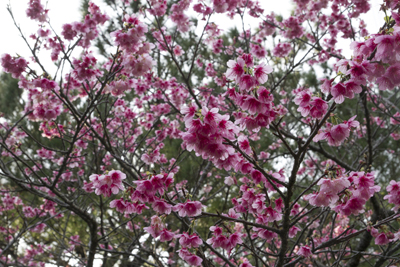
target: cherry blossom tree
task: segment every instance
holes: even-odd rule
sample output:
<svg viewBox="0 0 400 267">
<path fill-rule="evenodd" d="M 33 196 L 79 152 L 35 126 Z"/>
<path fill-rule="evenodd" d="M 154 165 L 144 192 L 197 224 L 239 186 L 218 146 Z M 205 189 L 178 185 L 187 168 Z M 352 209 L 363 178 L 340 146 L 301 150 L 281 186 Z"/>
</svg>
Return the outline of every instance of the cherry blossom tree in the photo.
<svg viewBox="0 0 400 267">
<path fill-rule="evenodd" d="M 4 71 L 18 81 L 21 109 L 0 119 L 0 266 L 287 266 L 400 266 L 399 210 L 400 206 L 399 158 L 400 120 L 400 1 L 385 0 L 380 7 L 385 16 L 378 32 L 370 33 L 360 15 L 369 11 L 370 5 L 366 0 L 341 0 L 329 1 L 295 0 L 294 12 L 288 17 L 266 12 L 259 2 L 250 0 L 177 1 L 155 0 L 144 1 L 108 0 L 102 10 L 99 3 L 89 1 L 83 21 L 65 23 L 60 30 L 53 28 L 50 22 L 51 13 L 40 0 L 29 0 L 25 13 L 38 27 L 38 31 L 26 37 L 16 20 L 15 25 L 32 54 L 29 58 L 4 53 L 0 60 Z M 337 44 L 339 39 L 349 40 L 352 57 L 345 57 Z M 239 25 L 227 30 L 221 26 L 231 19 Z M 44 64 L 45 49 L 56 67 Z"/>
</svg>

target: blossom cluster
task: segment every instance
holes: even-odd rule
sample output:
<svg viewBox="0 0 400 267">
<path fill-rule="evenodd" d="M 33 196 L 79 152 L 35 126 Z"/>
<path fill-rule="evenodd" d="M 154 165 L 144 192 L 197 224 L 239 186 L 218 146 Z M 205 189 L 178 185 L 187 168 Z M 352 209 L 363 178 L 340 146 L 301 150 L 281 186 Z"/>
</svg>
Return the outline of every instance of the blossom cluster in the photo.
<svg viewBox="0 0 400 267">
<path fill-rule="evenodd" d="M 243 242 L 242 238 L 244 235 L 239 232 L 230 233 L 229 236 L 224 235 L 223 232 L 222 228 L 217 226 L 213 226 L 209 228 L 212 233 L 212 237 L 207 240 L 208 245 L 209 243 L 214 248 L 219 248 L 219 247 L 224 249 L 229 253 L 227 254 L 231 254 L 232 249 L 236 247 L 237 244 L 241 244 Z"/>
<path fill-rule="evenodd" d="M 30 19 L 35 20 L 36 20 L 43 23 L 44 22 L 47 20 L 47 16 L 48 10 L 45 10 L 40 0 L 30 0 L 28 9 L 26 10 L 26 14 Z"/>
<path fill-rule="evenodd" d="M 62 27 L 63 29 L 61 33 L 65 40 L 69 41 L 73 41 L 77 37 L 81 38 L 78 41 L 77 45 L 81 46 L 84 48 L 89 48 L 93 40 L 98 36 L 99 32 L 98 27 L 106 23 L 110 19 L 106 14 L 102 14 L 99 7 L 93 3 L 89 1 L 88 13 L 85 17 L 83 22 L 76 22 L 65 24 Z M 55 50 L 58 50 L 56 54 L 60 53 L 60 45 L 63 46 L 63 43 L 57 45 L 58 39 L 56 38 L 54 43 L 50 46 Z M 52 56 L 53 61 L 57 59 L 56 56 Z"/>
<path fill-rule="evenodd" d="M 3 54 L 1 58 L 1 65 L 6 72 L 11 73 L 13 78 L 19 78 L 19 77 L 25 70 L 28 64 L 26 60 L 22 57 L 16 58 L 11 57 L 11 55 L 7 54 Z"/>
<path fill-rule="evenodd" d="M 322 179 L 316 184 L 320 186 L 319 192 L 310 194 L 304 197 L 312 206 L 329 206 L 337 212 L 347 216 L 354 214 L 356 215 L 364 212 L 364 207 L 368 199 L 370 199 L 375 193 L 380 191 L 380 186 L 375 185 L 375 172 L 368 173 L 362 172 L 352 172 L 347 176 L 339 176 L 334 179 L 326 178 Z"/>
<path fill-rule="evenodd" d="M 92 174 L 89 178 L 91 182 L 85 185 L 85 189 L 88 191 L 95 190 L 96 195 L 104 195 L 105 197 L 109 197 L 113 194 L 118 194 L 119 190 L 124 190 L 124 186 L 122 182 L 126 178 L 126 174 L 125 174 L 120 171 L 113 170 L 109 172 L 102 175 Z"/>
<path fill-rule="evenodd" d="M 359 122 L 355 120 L 356 116 L 354 116 L 348 120 L 336 125 L 333 125 L 329 123 L 326 124 L 326 128 L 319 132 L 313 139 L 314 142 L 316 142 L 327 139 L 329 145 L 332 146 L 338 146 L 342 144 L 350 135 L 351 130 L 352 128 L 356 128 L 359 126 Z"/>
<path fill-rule="evenodd" d="M 224 145 L 225 140 L 235 140 L 235 135 L 239 133 L 239 127 L 229 120 L 229 115 L 221 115 L 218 113 L 219 109 L 215 108 L 209 109 L 204 106 L 199 113 L 197 107 L 194 103 L 193 105 L 182 110 L 182 114 L 185 115 L 184 121 L 188 131 L 181 134 L 185 148 L 189 151 L 193 150 L 204 158 L 212 160 L 217 166 L 222 166 L 227 170 L 231 169 L 238 161 L 238 157 L 233 148 L 225 144 Z"/>
<path fill-rule="evenodd" d="M 328 103 L 325 101 L 320 97 L 312 96 L 312 92 L 308 89 L 299 88 L 296 92 L 296 96 L 293 101 L 296 104 L 300 107 L 296 110 L 300 112 L 302 112 L 301 113 L 303 117 L 307 117 L 309 114 L 312 118 L 317 119 L 322 119 L 323 117 L 326 113 L 328 109 Z"/>
<path fill-rule="evenodd" d="M 389 194 L 384 197 L 384 199 L 388 199 L 388 202 L 395 205 L 393 208 L 394 211 L 398 211 L 400 207 L 400 182 L 397 182 L 393 180 L 391 180 L 389 185 L 387 186 L 386 190 L 387 190 Z"/>
<path fill-rule="evenodd" d="M 188 201 L 174 205 L 168 203 L 163 198 L 169 185 L 173 183 L 173 175 L 161 174 L 152 176 L 150 179 L 134 181 L 136 188 L 130 188 L 128 191 L 130 195 L 130 201 L 123 198 L 113 200 L 109 203 L 111 208 L 115 208 L 119 212 L 127 214 L 133 214 L 131 213 L 141 214 L 143 209 L 148 209 L 147 204 L 151 204 L 152 210 L 163 216 L 167 216 L 173 211 L 182 217 L 195 217 L 200 215 L 203 207 L 200 201 Z M 188 251 L 192 248 L 196 248 L 204 243 L 196 234 L 189 235 L 188 233 L 176 234 L 168 229 L 160 216 L 152 215 L 150 226 L 142 228 L 154 238 L 159 238 L 160 242 L 166 242 L 177 238 L 182 247 L 178 252 L 181 258 L 193 266 L 200 266 L 202 259 Z M 92 175 L 91 178 L 93 185 L 96 189 L 96 194 L 104 193 L 104 188 L 101 184 L 106 185 L 112 188 L 118 188 L 111 192 L 116 193 L 122 184 L 118 183 L 123 179 L 112 180 L 112 185 L 102 182 L 106 179 L 96 175 Z M 125 179 L 126 175 L 120 172 L 113 171 L 109 173 L 110 176 L 118 174 L 119 178 Z M 91 183 L 85 186 L 90 186 Z M 111 176 L 108 180 L 112 179 Z"/>
</svg>

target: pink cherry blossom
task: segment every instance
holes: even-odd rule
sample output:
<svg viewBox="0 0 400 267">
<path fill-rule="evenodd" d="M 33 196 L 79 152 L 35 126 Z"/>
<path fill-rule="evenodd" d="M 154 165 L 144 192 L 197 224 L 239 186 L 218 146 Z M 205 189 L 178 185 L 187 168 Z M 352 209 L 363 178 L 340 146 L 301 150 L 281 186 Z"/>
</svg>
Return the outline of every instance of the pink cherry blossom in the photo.
<svg viewBox="0 0 400 267">
<path fill-rule="evenodd" d="M 255 267 L 247 260 L 249 259 L 244 259 L 244 262 L 239 265 L 239 267 Z"/>
<path fill-rule="evenodd" d="M 174 237 L 175 239 L 175 235 L 174 233 L 170 231 L 165 228 L 161 231 L 159 238 L 160 236 L 160 242 L 164 242 L 171 241 Z"/>
<path fill-rule="evenodd" d="M 8 54 L 3 54 L 1 57 L 1 65 L 4 69 L 5 72 L 11 73 L 13 78 L 18 78 L 25 70 L 28 64 L 26 60 L 25 59 L 21 57 L 17 58 L 13 58 Z"/>
<path fill-rule="evenodd" d="M 312 97 L 312 99 L 309 106 L 309 110 L 311 117 L 318 119 L 322 119 L 323 117 L 326 113 L 328 109 L 328 104 L 324 100 L 319 97 Z M 303 116 L 303 113 L 302 114 Z"/>
<path fill-rule="evenodd" d="M 110 202 L 110 207 L 112 208 L 116 208 L 117 211 L 123 213 L 126 211 L 126 206 L 127 208 L 126 202 L 122 197 L 121 199 L 117 199 Z"/>
<path fill-rule="evenodd" d="M 177 251 L 178 252 L 180 257 L 189 264 L 193 266 L 200 266 L 203 260 L 199 257 L 189 252 L 186 248 L 183 248 Z"/>
<path fill-rule="evenodd" d="M 377 248 L 398 247 L 400 233 L 396 227 L 400 205 L 400 182 L 392 180 L 397 178 L 400 133 L 399 124 L 398 95 L 400 83 L 400 18 L 398 0 L 387 0 L 379 7 L 385 12 L 384 27 L 372 33 L 360 16 L 372 7 L 367 1 L 357 0 L 318 1 L 294 0 L 291 13 L 279 15 L 264 8 L 262 1 L 226 0 L 198 1 L 184 0 L 176 1 L 158 0 L 138 1 L 120 0 L 107 9 L 108 16 L 89 0 L 81 21 L 64 23 L 60 29 L 51 27 L 50 13 L 42 0 L 28 0 L 26 15 L 37 27 L 27 37 L 23 27 L 17 29 L 30 47 L 30 59 L 8 54 L 1 55 L 1 64 L 7 75 L 1 76 L 0 89 L 6 98 L 4 113 L 0 114 L 0 215 L 0 235 L 8 246 L 0 248 L 0 261 L 9 265 L 40 266 L 66 260 L 90 264 L 98 251 L 87 249 L 88 244 L 103 250 L 109 259 L 123 258 L 121 251 L 133 252 L 134 262 L 147 260 L 149 265 L 163 263 L 179 266 L 229 266 L 250 267 L 254 265 L 345 265 L 349 259 L 357 265 L 376 264 L 383 260 Z M 213 12 L 233 21 L 242 20 L 242 28 L 226 31 Z M 374 239 L 361 258 L 357 246 L 369 232 Z M 52 246 L 52 236 L 60 236 L 65 241 L 64 254 Z M 69 229 L 76 221 L 84 224 L 79 236 L 57 228 Z M 344 53 L 343 40 L 352 40 L 350 56 Z M 28 245 L 18 247 L 18 258 L 11 253 L 21 242 Z M 9 10 L 18 26 L 17 9 Z M 132 248 L 128 235 L 141 244 Z M 314 79 L 321 76 L 325 77 L 318 85 Z M 376 203 L 384 212 L 377 214 Z M 7 101 L 11 92 L 15 101 Z M 249 25 L 248 15 L 254 19 Z"/>
<path fill-rule="evenodd" d="M 310 247 L 306 245 L 302 246 L 301 246 L 297 253 L 297 255 L 305 257 L 308 257 L 312 255 L 312 252 Z"/>
<path fill-rule="evenodd" d="M 345 140 L 350 136 L 351 129 L 354 128 L 358 127 L 359 123 L 358 121 L 355 121 L 356 116 L 351 117 L 348 121 L 344 121 L 343 123 L 335 125 L 324 130 L 319 132 L 314 138 L 312 141 L 317 142 L 321 140 L 328 139 L 328 144 L 331 146 L 338 146 Z"/>
<path fill-rule="evenodd" d="M 163 228 L 164 230 L 164 225 L 162 221 L 158 216 L 155 215 L 151 217 L 151 223 L 149 227 L 144 227 L 143 229 L 153 236 L 155 238 L 156 238 L 161 235 Z"/>
<path fill-rule="evenodd" d="M 376 238 L 375 236 L 375 244 L 378 245 L 385 245 L 389 243 L 390 243 L 390 241 L 385 233 L 383 233 L 379 234 Z"/>
<path fill-rule="evenodd" d="M 165 202 L 166 201 L 159 200 L 155 200 L 152 205 L 153 210 L 161 214 L 170 214 L 171 212 L 172 205 Z"/>
<path fill-rule="evenodd" d="M 337 142 L 341 142 L 340 143 L 348 137 L 350 133 L 349 127 L 345 124 L 339 124 L 332 127 L 330 133 L 331 137 Z"/>
<path fill-rule="evenodd" d="M 189 217 L 195 217 L 200 215 L 202 211 L 203 205 L 198 201 L 188 201 L 185 203 L 180 203 L 176 205 L 173 207 L 171 208 L 176 212 L 178 212 L 179 216 L 184 217 L 188 216 Z"/>
<path fill-rule="evenodd" d="M 262 63 L 260 64 L 254 68 L 254 76 L 258 84 L 264 84 L 268 79 L 268 74 L 272 72 L 273 70 L 271 66 L 267 65 L 264 64 L 266 63 Z"/>
<path fill-rule="evenodd" d="M 389 193 L 388 195 L 384 196 L 384 199 L 388 199 L 388 202 L 395 205 L 393 209 L 395 211 L 397 211 L 400 207 L 400 182 L 397 182 L 393 180 L 391 180 L 389 184 L 386 188 L 386 189 Z"/>
<path fill-rule="evenodd" d="M 29 3 L 29 7 L 26 11 L 26 15 L 31 19 L 33 20 L 37 20 L 40 22 L 44 22 L 47 20 L 47 16 L 48 10 L 45 10 L 40 0 L 30 0 Z"/>
<path fill-rule="evenodd" d="M 289 54 L 292 49 L 292 47 L 290 43 L 278 43 L 273 50 L 273 52 L 274 56 L 279 57 L 285 57 Z"/>
<path fill-rule="evenodd" d="M 295 226 L 294 226 L 290 228 L 288 236 L 290 237 L 288 238 L 292 238 L 296 236 L 297 232 L 301 230 L 301 229 Z"/>
<path fill-rule="evenodd" d="M 237 213 L 236 213 L 234 209 L 232 207 L 230 210 L 229 208 L 228 214 L 226 214 L 222 213 L 223 216 L 225 216 L 235 219 L 237 219 L 241 216 Z"/>
<path fill-rule="evenodd" d="M 238 82 L 242 75 L 245 73 L 244 68 L 245 63 L 243 59 L 242 58 L 238 58 L 237 61 L 231 60 L 229 60 L 227 64 L 229 68 L 225 74 L 228 79 L 234 80 L 237 82 Z"/>
<path fill-rule="evenodd" d="M 176 238 L 179 238 L 179 243 L 185 248 L 189 248 L 194 247 L 192 248 L 198 247 L 203 244 L 203 241 L 201 240 L 197 234 L 195 234 L 189 235 L 188 233 L 184 232 L 185 233 L 176 236 Z"/>
<path fill-rule="evenodd" d="M 345 85 L 342 83 L 338 83 L 331 88 L 331 93 L 336 103 L 339 104 L 343 103 L 345 99 L 345 97 L 348 98 L 353 98 L 354 96 L 353 92 L 352 91 L 347 89 Z"/>
<path fill-rule="evenodd" d="M 245 74 L 241 76 L 238 82 L 239 88 L 241 90 L 246 92 L 250 90 L 256 85 L 256 81 L 254 77 L 248 74 Z"/>
</svg>

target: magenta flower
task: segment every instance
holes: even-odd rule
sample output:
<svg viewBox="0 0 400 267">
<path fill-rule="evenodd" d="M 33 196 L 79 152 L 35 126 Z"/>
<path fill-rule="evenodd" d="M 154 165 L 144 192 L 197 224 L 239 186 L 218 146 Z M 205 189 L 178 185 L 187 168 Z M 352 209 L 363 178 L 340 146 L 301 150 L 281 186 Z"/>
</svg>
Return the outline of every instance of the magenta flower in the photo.
<svg viewBox="0 0 400 267">
<path fill-rule="evenodd" d="M 243 263 L 238 266 L 240 267 L 255 267 L 248 261 L 249 260 L 245 258 Z"/>
<path fill-rule="evenodd" d="M 219 109 L 217 108 L 212 108 L 210 111 L 207 107 L 203 107 L 202 110 L 201 114 L 204 116 L 204 122 L 214 128 L 215 127 L 217 126 L 217 122 L 219 121 L 220 116 L 218 113 Z"/>
<path fill-rule="evenodd" d="M 249 114 L 253 115 L 257 113 L 263 113 L 267 110 L 268 106 L 261 102 L 256 98 L 254 96 L 248 95 L 241 96 L 243 95 L 239 96 L 237 101 L 241 108 L 244 110 L 249 112 Z"/>
<path fill-rule="evenodd" d="M 310 102 L 312 98 L 312 94 L 310 90 L 309 89 L 305 89 L 305 90 L 300 91 L 293 100 L 295 104 L 299 105 L 301 107 L 305 107 L 310 105 Z M 305 116 L 307 115 L 302 115 Z"/>
<path fill-rule="evenodd" d="M 270 241 L 279 236 L 274 232 L 270 231 L 266 229 L 264 229 L 253 227 L 254 232 L 255 231 L 258 231 L 258 237 L 259 237 L 266 240 L 266 241 Z"/>
<path fill-rule="evenodd" d="M 30 0 L 29 3 L 29 7 L 26 11 L 27 16 L 31 19 L 34 20 L 36 20 L 40 22 L 44 22 L 47 20 L 47 16 L 48 10 L 45 10 L 43 6 L 40 1 L 41 0 Z"/>
<path fill-rule="evenodd" d="M 324 130 L 319 132 L 314 138 L 312 141 L 317 142 L 321 140 L 327 139 L 330 146 L 339 146 L 344 140 L 348 138 L 350 134 L 351 128 L 355 128 L 359 126 L 359 122 L 355 120 L 356 116 L 351 117 L 349 120 L 337 125 L 335 125 Z"/>
<path fill-rule="evenodd" d="M 243 242 L 241 234 L 237 232 L 234 233 L 229 236 L 229 239 L 230 247 L 233 248 L 238 244 L 242 244 Z"/>
<path fill-rule="evenodd" d="M 183 248 L 177 251 L 178 252 L 180 257 L 189 264 L 193 266 L 200 266 L 203 260 L 199 257 L 189 252 L 186 248 Z"/>
<path fill-rule="evenodd" d="M 160 242 L 162 242 L 171 241 L 174 237 L 175 239 L 175 234 L 173 232 L 166 230 L 168 229 L 163 229 L 160 234 Z"/>
<path fill-rule="evenodd" d="M 389 55 L 391 55 L 393 51 L 395 44 L 395 37 L 391 35 L 383 35 L 375 37 L 374 42 L 377 46 L 377 51 L 375 55 L 375 59 L 378 60 L 383 60 L 383 62 L 387 62 L 390 57 Z"/>
<path fill-rule="evenodd" d="M 270 206 L 267 208 L 266 208 L 264 212 L 268 222 L 279 221 L 282 219 L 282 213 L 280 212 L 278 212 Z"/>
<path fill-rule="evenodd" d="M 328 179 L 321 179 L 318 183 L 320 186 L 320 192 L 316 193 L 305 196 L 304 199 L 309 201 L 310 204 L 314 206 L 331 206 L 335 204 L 339 199 L 338 193 L 339 193 L 346 188 L 350 186 L 350 183 L 346 177 L 342 177 L 334 180 Z"/>
<path fill-rule="evenodd" d="M 329 80 L 330 79 L 322 79 L 323 83 L 321 85 L 321 91 L 325 94 L 329 94 L 331 90 L 332 84 L 333 79 Z"/>
<path fill-rule="evenodd" d="M 272 104 L 274 99 L 272 94 L 271 94 L 269 90 L 262 86 L 261 85 L 257 91 L 259 101 L 265 104 Z"/>
<path fill-rule="evenodd" d="M 251 172 L 251 176 L 255 184 L 260 184 L 258 183 L 265 182 L 266 180 L 266 179 L 262 174 L 260 171 L 256 170 L 252 170 Z"/>
<path fill-rule="evenodd" d="M 239 57 L 243 59 L 247 67 L 253 68 L 252 67 L 254 66 L 254 62 L 253 57 L 251 53 L 249 54 L 244 53 Z"/>
<path fill-rule="evenodd" d="M 144 227 L 143 229 L 153 236 L 153 238 L 156 238 L 161 235 L 163 228 L 164 230 L 164 225 L 162 221 L 158 216 L 155 215 L 151 217 L 151 223 L 149 227 Z"/>
<path fill-rule="evenodd" d="M 289 238 L 292 238 L 296 236 L 297 232 L 301 230 L 301 229 L 295 226 L 294 226 L 289 229 L 289 233 L 288 234 Z"/>
<path fill-rule="evenodd" d="M 244 73 L 244 69 L 245 63 L 243 59 L 242 58 L 238 58 L 237 61 L 231 60 L 229 60 L 227 64 L 229 68 L 225 74 L 227 78 L 231 80 L 235 80 L 237 83 L 241 77 Z"/>
<path fill-rule="evenodd" d="M 390 243 L 390 241 L 386 234 L 384 233 L 382 233 L 378 235 L 375 239 L 375 244 L 378 245 L 385 245 L 389 243 Z"/>
<path fill-rule="evenodd" d="M 217 235 L 219 234 L 214 233 L 214 235 L 206 241 L 206 242 L 214 248 L 216 248 L 220 247 L 225 248 L 228 246 L 229 242 L 228 238 L 225 236 L 221 234 Z"/>
<path fill-rule="evenodd" d="M 8 54 L 3 54 L 1 57 L 1 65 L 4 69 L 5 72 L 11 73 L 13 78 L 18 78 L 25 70 L 28 64 L 26 60 L 22 57 L 18 58 L 13 58 Z"/>
<path fill-rule="evenodd" d="M 360 197 L 357 197 L 353 196 L 343 204 L 339 204 L 336 208 L 335 206 L 335 211 L 339 212 L 346 216 L 348 216 L 352 214 L 357 215 L 364 212 L 364 206 L 367 200 Z"/>
<path fill-rule="evenodd" d="M 258 84 L 264 84 L 268 79 L 268 74 L 272 72 L 273 71 L 272 67 L 263 63 L 261 63 L 261 64 L 254 68 L 254 76 Z"/>
<path fill-rule="evenodd" d="M 171 212 L 172 205 L 169 204 L 162 200 L 155 200 L 152 205 L 153 210 L 161 214 L 170 214 Z"/>
<path fill-rule="evenodd" d="M 189 233 L 183 232 L 185 233 L 176 236 L 176 238 L 180 238 L 179 241 L 180 244 L 185 248 L 192 248 L 198 247 L 203 244 L 203 242 L 199 237 L 198 235 L 194 233 L 191 235 L 187 234 Z"/>
<path fill-rule="evenodd" d="M 343 102 L 346 96 L 348 98 L 353 98 L 354 96 L 354 94 L 350 91 L 347 90 L 343 83 L 338 83 L 331 88 L 331 93 L 336 103 L 339 104 L 343 103 Z"/>
<path fill-rule="evenodd" d="M 297 255 L 305 257 L 308 257 L 312 255 L 312 252 L 310 247 L 306 245 L 301 247 L 300 246 L 299 252 L 298 250 Z"/>
<path fill-rule="evenodd" d="M 328 104 L 324 100 L 319 97 L 312 97 L 312 101 L 310 103 L 310 110 L 309 110 L 311 117 L 318 119 L 322 119 L 323 117 L 326 113 L 328 109 Z"/>
<path fill-rule="evenodd" d="M 400 83 L 400 63 L 397 63 L 387 68 L 386 72 L 384 76 L 389 78 L 391 83 L 395 86 L 399 85 Z"/>
<path fill-rule="evenodd" d="M 123 198 L 119 198 L 121 199 L 116 199 L 110 202 L 110 207 L 112 208 L 116 208 L 117 211 L 123 213 L 125 212 L 127 207 L 126 202 Z"/>
<path fill-rule="evenodd" d="M 248 74 L 245 74 L 241 76 L 238 83 L 239 85 L 239 89 L 246 92 L 250 90 L 256 85 L 256 81 L 254 77 Z"/>
<path fill-rule="evenodd" d="M 340 142 L 340 143 L 346 139 L 350 134 L 350 130 L 348 126 L 345 124 L 339 124 L 332 127 L 330 132 L 331 136 L 336 142 Z"/>
<path fill-rule="evenodd" d="M 289 43 L 278 43 L 273 50 L 273 52 L 274 56 L 279 57 L 285 57 L 289 54 L 292 49 L 292 45 Z"/>
<path fill-rule="evenodd" d="M 234 208 L 230 208 L 232 209 L 229 209 L 228 214 L 226 214 L 222 213 L 223 216 L 226 216 L 232 218 L 237 219 L 241 216 L 239 214 L 235 212 Z"/>
<path fill-rule="evenodd" d="M 391 180 L 389 186 L 386 187 L 386 189 L 389 193 L 388 195 L 384 196 L 384 199 L 388 199 L 388 202 L 395 205 L 393 209 L 391 209 L 395 211 L 399 210 L 400 206 L 400 182 L 397 182 L 393 180 Z"/>
<path fill-rule="evenodd" d="M 114 171 L 110 171 L 107 175 L 101 175 L 93 174 L 88 178 L 92 181 L 92 185 L 95 190 L 95 193 L 98 195 L 111 196 L 111 192 L 113 194 L 117 194 L 120 190 L 124 190 L 124 187 L 121 180 L 126 179 L 126 175 L 120 171 L 118 171 L 112 170 Z"/>
<path fill-rule="evenodd" d="M 180 203 L 171 208 L 174 210 L 172 211 L 178 212 L 179 216 L 184 217 L 188 216 L 189 217 L 193 217 L 198 216 L 202 213 L 201 212 L 203 205 L 198 201 L 188 201 L 185 203 Z"/>
</svg>

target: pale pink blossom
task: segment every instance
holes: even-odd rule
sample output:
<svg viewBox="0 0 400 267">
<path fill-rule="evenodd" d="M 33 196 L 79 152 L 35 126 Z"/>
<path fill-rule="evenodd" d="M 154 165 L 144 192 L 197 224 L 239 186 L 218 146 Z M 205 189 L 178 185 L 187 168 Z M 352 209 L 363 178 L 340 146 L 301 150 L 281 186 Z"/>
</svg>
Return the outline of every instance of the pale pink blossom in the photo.
<svg viewBox="0 0 400 267">
<path fill-rule="evenodd" d="M 110 207 L 112 208 L 116 208 L 117 211 L 123 213 L 126 211 L 126 206 L 127 208 L 126 201 L 122 198 L 118 199 L 116 199 L 110 202 Z"/>
<path fill-rule="evenodd" d="M 245 74 L 241 76 L 238 82 L 239 88 L 241 91 L 245 91 L 246 92 L 250 90 L 256 85 L 256 81 L 254 77 L 248 74 Z"/>
<path fill-rule="evenodd" d="M 165 202 L 166 201 L 160 200 L 155 200 L 152 205 L 153 210 L 161 214 L 170 214 L 171 212 L 172 205 Z"/>
<path fill-rule="evenodd" d="M 175 239 L 175 234 L 172 232 L 164 228 L 161 232 L 159 236 L 160 238 L 160 242 L 164 242 L 171 241 L 174 237 Z"/>
<path fill-rule="evenodd" d="M 297 253 L 297 255 L 305 257 L 308 257 L 312 255 L 312 252 L 310 247 L 306 245 L 302 246 L 301 246 Z"/>
<path fill-rule="evenodd" d="M 390 241 L 386 234 L 385 233 L 381 233 L 376 237 L 375 238 L 375 244 L 378 245 L 385 245 L 389 243 L 390 243 Z"/>
<path fill-rule="evenodd" d="M 228 79 L 235 80 L 237 83 L 241 77 L 245 72 L 244 69 L 245 63 L 243 59 L 242 58 L 238 58 L 237 61 L 231 60 L 229 60 L 227 64 L 229 68 L 225 74 Z"/>
<path fill-rule="evenodd" d="M 39 21 L 40 22 L 44 22 L 47 20 L 47 16 L 48 10 L 45 10 L 40 0 L 29 0 L 29 6 L 26 12 L 27 15 L 30 19 Z"/>
<path fill-rule="evenodd" d="M 179 256 L 185 261 L 189 264 L 193 266 L 200 266 L 203 260 L 199 257 L 189 252 L 186 248 L 183 248 L 177 251 Z"/>
<path fill-rule="evenodd" d="M 178 212 L 179 216 L 184 217 L 188 216 L 189 217 L 193 217 L 198 216 L 201 214 L 203 206 L 200 201 L 188 201 L 185 203 L 180 203 L 171 208 L 176 212 Z"/>
<path fill-rule="evenodd" d="M 191 235 L 187 234 L 189 233 L 184 232 L 183 234 L 176 235 L 176 238 L 179 238 L 179 242 L 183 248 L 192 248 L 198 247 L 204 243 L 198 235 L 194 233 Z"/>
<path fill-rule="evenodd" d="M 144 227 L 143 229 L 153 236 L 153 238 L 156 238 L 161 235 L 163 228 L 164 230 L 164 225 L 160 217 L 159 217 L 155 215 L 151 217 L 151 223 L 149 227 Z"/>
<path fill-rule="evenodd" d="M 268 74 L 272 72 L 273 70 L 271 66 L 264 64 L 266 63 L 262 63 L 260 64 L 254 68 L 254 76 L 258 84 L 264 84 L 268 79 Z"/>
<path fill-rule="evenodd" d="M 301 230 L 301 229 L 295 226 L 294 226 L 289 229 L 289 233 L 288 234 L 289 238 L 294 238 L 296 236 L 297 232 Z"/>
</svg>

